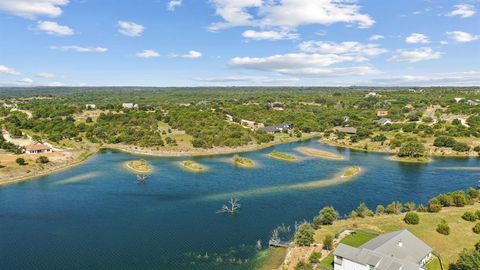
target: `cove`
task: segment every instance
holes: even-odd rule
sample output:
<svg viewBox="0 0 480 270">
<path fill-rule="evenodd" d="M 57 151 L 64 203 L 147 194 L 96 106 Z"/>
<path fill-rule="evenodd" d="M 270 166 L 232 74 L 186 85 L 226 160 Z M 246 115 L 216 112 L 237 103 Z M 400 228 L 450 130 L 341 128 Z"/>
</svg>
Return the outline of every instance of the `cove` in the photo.
<svg viewBox="0 0 480 270">
<path fill-rule="evenodd" d="M 123 167 L 124 162 L 139 158 L 126 152 L 104 151 L 77 167 L 37 179 L 0 188 L 0 269 L 242 269 L 255 269 L 258 251 L 254 245 L 259 239 L 265 246 L 273 228 L 283 224 L 292 225 L 297 221 L 313 218 L 323 206 L 332 205 L 344 215 L 364 201 L 370 208 L 396 200 L 423 203 L 439 193 L 475 186 L 480 178 L 480 160 L 476 158 L 435 158 L 430 164 L 408 164 L 389 161 L 387 155 L 361 152 L 323 145 L 314 140 L 276 146 L 240 155 L 255 161 L 258 166 L 252 169 L 237 168 L 228 162 L 234 155 L 187 158 L 165 158 L 143 157 L 155 168 L 145 184 L 138 184 L 135 175 Z M 311 147 L 343 155 L 345 160 L 330 160 L 304 156 L 294 151 L 298 147 Z M 242 205 L 239 215 L 229 216 L 215 213 L 232 194 L 237 195 Z M 359 165 L 363 170 L 354 180 L 333 184 L 320 184 L 323 180 L 330 181 L 346 168 Z M 209 168 L 205 173 L 193 173 L 179 168 L 177 163 L 187 159 L 193 160 Z M 284 162 L 267 157 L 273 149 L 300 156 L 300 162 Z M 308 188 L 298 188 L 309 183 Z"/>
</svg>

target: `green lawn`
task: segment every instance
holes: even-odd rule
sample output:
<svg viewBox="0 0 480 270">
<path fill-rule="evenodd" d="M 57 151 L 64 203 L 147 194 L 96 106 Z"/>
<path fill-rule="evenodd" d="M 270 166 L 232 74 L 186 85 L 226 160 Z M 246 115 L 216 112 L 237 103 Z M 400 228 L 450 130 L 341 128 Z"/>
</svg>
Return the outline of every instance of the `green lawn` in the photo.
<svg viewBox="0 0 480 270">
<path fill-rule="evenodd" d="M 370 240 L 376 237 L 378 235 L 364 231 L 358 230 L 342 239 L 340 242 L 341 243 L 352 246 L 353 247 L 359 247 Z M 333 264 L 334 256 L 332 251 L 325 259 L 320 262 L 320 264 L 324 266 L 331 267 Z"/>
<path fill-rule="evenodd" d="M 442 270 L 439 262 L 438 258 L 436 258 L 433 260 L 428 264 L 427 265 L 426 270 Z"/>
</svg>

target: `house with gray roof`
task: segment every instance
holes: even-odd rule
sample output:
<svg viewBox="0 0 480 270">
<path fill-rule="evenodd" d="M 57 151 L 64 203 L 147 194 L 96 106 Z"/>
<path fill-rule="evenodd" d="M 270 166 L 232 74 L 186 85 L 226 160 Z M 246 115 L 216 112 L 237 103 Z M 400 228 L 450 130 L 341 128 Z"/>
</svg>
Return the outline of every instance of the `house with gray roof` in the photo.
<svg viewBox="0 0 480 270">
<path fill-rule="evenodd" d="M 334 252 L 334 270 L 425 270 L 424 266 L 432 259 L 432 248 L 426 244 L 407 230 L 402 230 L 381 235 L 371 240 L 358 248 L 352 247 L 341 243 Z"/>
</svg>

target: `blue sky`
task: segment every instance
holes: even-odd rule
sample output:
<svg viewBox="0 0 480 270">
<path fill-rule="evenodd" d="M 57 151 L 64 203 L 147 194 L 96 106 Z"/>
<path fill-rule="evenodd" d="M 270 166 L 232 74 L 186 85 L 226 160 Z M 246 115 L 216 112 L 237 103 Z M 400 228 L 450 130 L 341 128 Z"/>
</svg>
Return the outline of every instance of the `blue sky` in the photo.
<svg viewBox="0 0 480 270">
<path fill-rule="evenodd" d="M 480 85 L 480 0 L 362 0 L 113 0 L 0 0 L 0 85 L 7 86 L 215 86 L 232 85 L 244 86 L 255 85 L 326 86 L 370 85 L 378 86 Z"/>
</svg>

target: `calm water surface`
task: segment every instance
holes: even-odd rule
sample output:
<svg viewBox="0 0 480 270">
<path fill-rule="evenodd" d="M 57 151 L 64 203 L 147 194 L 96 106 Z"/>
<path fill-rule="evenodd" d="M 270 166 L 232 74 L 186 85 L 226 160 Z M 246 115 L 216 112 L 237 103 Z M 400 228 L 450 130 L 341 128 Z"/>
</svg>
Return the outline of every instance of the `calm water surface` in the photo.
<svg viewBox="0 0 480 270">
<path fill-rule="evenodd" d="M 436 159 L 428 165 L 398 163 L 387 160 L 385 155 L 359 152 L 326 146 L 312 140 L 304 142 L 275 146 L 276 150 L 297 154 L 302 158 L 300 162 L 289 163 L 271 159 L 266 156 L 273 148 L 241 155 L 257 161 L 256 169 L 237 169 L 228 162 L 233 155 L 195 158 L 199 162 L 209 167 L 206 173 L 197 174 L 182 170 L 177 164 L 183 158 L 145 158 L 156 168 L 146 183 L 138 185 L 135 175 L 121 167 L 124 162 L 138 157 L 128 154 L 108 151 L 94 157 L 81 166 L 36 180 L 0 188 L 0 269 L 226 269 L 255 269 L 256 241 L 267 242 L 273 228 L 284 223 L 291 226 L 297 221 L 312 218 L 323 206 L 332 205 L 344 215 L 363 202 L 373 209 L 377 204 L 386 204 L 394 200 L 424 203 L 435 194 L 475 186 L 480 177 L 480 159 Z M 354 165 L 362 166 L 364 172 L 352 182 L 324 187 L 298 188 L 299 184 L 313 181 L 334 179 L 345 168 Z M 304 157 L 293 150 L 300 146 L 314 147 L 337 152 L 348 157 L 343 162 Z M 242 205 L 240 214 L 234 217 L 215 213 L 233 194 L 238 195 Z"/>
</svg>

